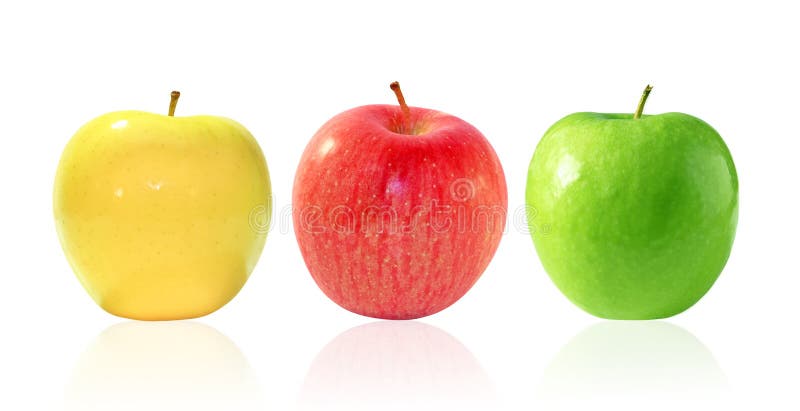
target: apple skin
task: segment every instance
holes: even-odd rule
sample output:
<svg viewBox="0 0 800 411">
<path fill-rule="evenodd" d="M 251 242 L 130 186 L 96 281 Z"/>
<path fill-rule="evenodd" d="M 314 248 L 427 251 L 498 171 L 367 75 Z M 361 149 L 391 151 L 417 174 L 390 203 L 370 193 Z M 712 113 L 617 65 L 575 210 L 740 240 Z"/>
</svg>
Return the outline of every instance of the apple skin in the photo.
<svg viewBox="0 0 800 411">
<path fill-rule="evenodd" d="M 537 147 L 529 167 L 526 194 L 529 227 L 537 252 L 546 271 L 559 289 L 576 305 L 595 316 L 611 319 L 655 319 L 673 316 L 692 306 L 710 289 L 725 265 L 733 244 L 738 216 L 738 179 L 730 152 L 717 132 L 702 120 L 683 113 L 669 113 L 633 119 L 631 114 L 575 113 L 560 120 L 547 131 Z"/>
<path fill-rule="evenodd" d="M 334 117 L 321 127 L 308 144 L 299 163 L 293 190 L 293 218 L 296 237 L 305 262 L 314 280 L 329 298 L 347 310 L 366 316 L 387 319 L 413 319 L 433 314 L 451 305 L 466 293 L 478 279 L 489 263 L 497 248 L 504 230 L 507 207 L 507 191 L 502 167 L 491 145 L 477 129 L 457 117 L 428 109 L 411 107 L 407 124 L 400 106 L 370 105 L 348 110 Z"/>
<path fill-rule="evenodd" d="M 264 245 L 271 208 L 271 190 L 266 162 L 257 142 L 244 127 L 232 120 L 214 116 L 174 117 L 135 111 L 123 111 L 103 115 L 87 123 L 74 135 L 63 152 L 56 174 L 53 203 L 57 231 L 66 256 L 77 277 L 96 303 L 113 315 L 139 320 L 174 320 L 203 316 L 223 306 L 237 294 L 254 268 Z"/>
</svg>

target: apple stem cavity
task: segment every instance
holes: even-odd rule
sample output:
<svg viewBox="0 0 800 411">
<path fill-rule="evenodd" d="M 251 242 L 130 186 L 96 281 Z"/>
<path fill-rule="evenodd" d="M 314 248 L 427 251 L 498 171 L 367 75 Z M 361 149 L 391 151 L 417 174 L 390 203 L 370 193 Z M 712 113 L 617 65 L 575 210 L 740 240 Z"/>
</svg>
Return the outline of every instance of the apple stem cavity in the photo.
<svg viewBox="0 0 800 411">
<path fill-rule="evenodd" d="M 168 116 L 173 117 L 174 115 L 178 100 L 180 96 L 180 92 L 178 91 L 172 91 L 171 94 L 171 98 L 169 107 Z"/>
<path fill-rule="evenodd" d="M 636 110 L 633 116 L 633 119 L 637 119 L 641 118 L 644 108 L 647 99 L 653 87 L 648 84 L 645 88 L 643 92 L 639 102 Z"/>
<path fill-rule="evenodd" d="M 399 82 L 395 81 L 390 84 L 391 90 L 395 93 L 396 97 L 403 113 L 403 128 L 402 132 L 410 132 L 410 110 L 406 103 L 400 87 Z"/>
</svg>

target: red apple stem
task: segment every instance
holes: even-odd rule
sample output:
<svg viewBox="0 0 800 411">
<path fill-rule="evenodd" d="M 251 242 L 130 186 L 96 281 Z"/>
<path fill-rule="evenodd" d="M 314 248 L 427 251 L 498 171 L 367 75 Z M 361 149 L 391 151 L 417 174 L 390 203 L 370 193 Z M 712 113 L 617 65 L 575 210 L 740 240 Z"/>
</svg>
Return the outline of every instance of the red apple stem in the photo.
<svg viewBox="0 0 800 411">
<path fill-rule="evenodd" d="M 171 93 L 171 97 L 168 114 L 170 116 L 174 116 L 174 115 L 178 100 L 180 96 L 180 92 L 178 91 L 172 91 Z"/>
<path fill-rule="evenodd" d="M 645 88 L 638 104 L 637 109 L 633 115 L 633 119 L 637 119 L 641 118 L 644 108 L 647 99 L 653 87 L 648 84 Z"/>
<path fill-rule="evenodd" d="M 410 110 L 406 103 L 400 87 L 399 82 L 395 81 L 390 84 L 391 89 L 395 94 L 399 104 L 403 113 L 403 123 L 406 131 L 410 131 Z"/>
</svg>

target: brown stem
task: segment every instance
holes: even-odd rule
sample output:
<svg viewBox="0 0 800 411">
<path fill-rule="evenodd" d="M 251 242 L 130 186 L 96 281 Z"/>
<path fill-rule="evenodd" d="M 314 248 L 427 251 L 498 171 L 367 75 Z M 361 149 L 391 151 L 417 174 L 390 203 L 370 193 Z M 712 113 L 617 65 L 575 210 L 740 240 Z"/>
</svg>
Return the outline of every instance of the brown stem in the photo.
<svg viewBox="0 0 800 411">
<path fill-rule="evenodd" d="M 171 93 L 171 97 L 168 114 L 170 116 L 174 116 L 174 115 L 178 100 L 180 96 L 180 92 L 178 91 L 172 91 Z"/>
<path fill-rule="evenodd" d="M 391 89 L 395 94 L 399 104 L 403 113 L 403 120 L 404 128 L 408 131 L 410 131 L 410 110 L 405 101 L 404 97 L 400 88 L 399 82 L 395 81 L 390 84 Z"/>
<path fill-rule="evenodd" d="M 637 109 L 633 115 L 633 119 L 639 119 L 641 116 L 643 112 L 644 106 L 649 95 L 652 90 L 652 86 L 648 84 L 644 90 L 640 100 L 638 104 Z"/>
</svg>

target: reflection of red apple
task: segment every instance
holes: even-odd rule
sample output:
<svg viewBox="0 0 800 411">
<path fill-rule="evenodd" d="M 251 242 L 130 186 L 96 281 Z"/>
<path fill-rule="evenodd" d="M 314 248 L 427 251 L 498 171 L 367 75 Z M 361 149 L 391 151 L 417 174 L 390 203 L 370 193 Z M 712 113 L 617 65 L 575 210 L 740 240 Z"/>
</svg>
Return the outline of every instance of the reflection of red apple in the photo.
<svg viewBox="0 0 800 411">
<path fill-rule="evenodd" d="M 478 361 L 464 345 L 451 335 L 433 326 L 415 321 L 393 322 L 379 321 L 350 328 L 335 338 L 322 349 L 309 367 L 298 400 L 297 409 L 302 410 L 350 411 L 365 410 L 493 410 L 498 408 L 492 381 Z"/>
<path fill-rule="evenodd" d="M 343 308 L 367 316 L 391 319 L 411 319 L 433 314 L 451 305 L 468 291 L 488 265 L 498 245 L 504 228 L 507 205 L 506 183 L 500 163 L 492 147 L 479 131 L 459 118 L 433 110 L 406 106 L 397 83 L 392 83 L 401 105 L 371 105 L 359 107 L 341 113 L 324 124 L 306 147 L 297 170 L 293 193 L 295 233 L 308 269 L 324 293 Z"/>
</svg>

